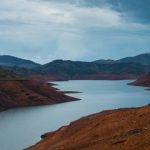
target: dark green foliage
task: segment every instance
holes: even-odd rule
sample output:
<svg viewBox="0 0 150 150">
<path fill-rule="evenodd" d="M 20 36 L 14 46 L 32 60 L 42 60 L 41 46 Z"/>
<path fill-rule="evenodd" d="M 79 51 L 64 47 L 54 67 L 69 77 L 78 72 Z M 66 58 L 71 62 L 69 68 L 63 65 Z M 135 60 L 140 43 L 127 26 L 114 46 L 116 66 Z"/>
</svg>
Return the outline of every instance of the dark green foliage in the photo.
<svg viewBox="0 0 150 150">
<path fill-rule="evenodd" d="M 71 76 L 77 74 L 99 74 L 103 73 L 108 74 L 121 74 L 125 73 L 132 74 L 136 74 L 138 75 L 143 74 L 149 72 L 150 72 L 150 66 L 133 63 L 121 63 L 105 64 L 90 62 L 69 61 L 58 60 L 57 60 L 43 66 L 39 68 L 38 69 L 39 72 L 42 72 L 46 74 L 57 75 L 67 75 Z"/>
<path fill-rule="evenodd" d="M 116 62 L 121 63 L 135 63 L 145 65 L 150 65 L 150 53 L 145 53 L 147 54 L 143 54 L 132 57 L 127 57 L 116 61 Z"/>
<path fill-rule="evenodd" d="M 13 72 L 14 71 L 3 69 L 1 66 L 0 68 L 0 80 L 22 80 L 24 79 Z"/>
<path fill-rule="evenodd" d="M 14 66 L 18 67 L 31 69 L 37 67 L 41 66 L 39 65 L 41 64 L 38 64 L 32 61 L 19 58 L 7 55 L 1 55 L 0 58 L 0 65 L 5 66 L 14 67 Z"/>
</svg>

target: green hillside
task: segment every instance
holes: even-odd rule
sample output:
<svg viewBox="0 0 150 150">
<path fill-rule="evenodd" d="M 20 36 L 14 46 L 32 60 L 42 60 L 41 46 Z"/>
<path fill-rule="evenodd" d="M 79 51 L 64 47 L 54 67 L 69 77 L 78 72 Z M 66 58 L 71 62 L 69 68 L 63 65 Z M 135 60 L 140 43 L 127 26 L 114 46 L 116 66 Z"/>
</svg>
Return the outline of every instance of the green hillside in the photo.
<svg viewBox="0 0 150 150">
<path fill-rule="evenodd" d="M 13 71 L 5 69 L 1 67 L 0 68 L 0 80 L 23 80 L 23 78 L 13 72 Z"/>
</svg>

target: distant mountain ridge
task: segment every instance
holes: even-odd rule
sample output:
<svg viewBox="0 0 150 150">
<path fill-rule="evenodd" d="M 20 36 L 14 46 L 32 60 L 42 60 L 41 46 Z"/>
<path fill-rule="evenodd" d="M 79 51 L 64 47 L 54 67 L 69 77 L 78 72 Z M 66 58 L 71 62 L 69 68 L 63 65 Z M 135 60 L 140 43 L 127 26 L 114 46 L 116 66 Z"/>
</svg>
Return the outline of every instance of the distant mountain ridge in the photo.
<svg viewBox="0 0 150 150">
<path fill-rule="evenodd" d="M 103 59 L 91 62 L 78 61 L 64 60 L 59 59 L 43 65 L 40 65 L 31 61 L 18 58 L 10 56 L 0 56 L 0 65 L 2 65 L 9 66 L 10 70 L 14 70 L 17 74 L 25 76 L 38 75 L 44 75 L 52 77 L 50 78 L 54 78 L 57 80 L 81 80 L 79 79 L 86 80 L 99 80 L 104 79 L 108 80 L 123 79 L 134 79 L 140 76 L 141 75 L 146 74 L 150 72 L 150 52 L 145 54 L 138 55 L 134 57 L 128 57 L 118 60 L 105 60 Z"/>
<path fill-rule="evenodd" d="M 126 57 L 121 59 L 116 60 L 108 59 L 102 59 L 94 61 L 92 62 L 105 64 L 120 63 L 135 63 L 145 65 L 150 65 L 150 53 L 145 53 L 143 54 L 142 54 L 130 57 Z"/>
<path fill-rule="evenodd" d="M 33 61 L 20 58 L 14 56 L 6 55 L 0 55 L 0 65 L 8 66 L 12 67 L 16 66 L 14 67 L 19 67 L 32 69 L 33 68 L 43 66 L 38 63 L 33 62 Z M 101 59 L 94 61 L 88 63 L 97 63 L 104 64 L 121 63 L 135 63 L 145 65 L 150 65 L 150 53 L 146 53 L 142 54 L 130 57 L 126 57 L 121 59 L 116 60 L 108 59 Z M 64 60 L 59 59 L 57 60 L 55 60 L 49 63 L 56 62 L 60 62 Z M 85 62 L 83 61 L 73 61 L 76 62 Z M 72 60 L 65 60 L 63 61 L 68 61 L 68 62 Z M 47 64 L 49 64 L 48 62 Z"/>
<path fill-rule="evenodd" d="M 115 60 L 109 59 L 99 59 L 101 60 L 92 61 L 96 63 L 106 64 L 115 63 Z"/>
<path fill-rule="evenodd" d="M 54 61 L 49 63 L 41 66 L 42 67 L 36 68 L 45 71 L 45 73 L 49 73 L 58 74 L 62 73 L 62 72 L 67 74 L 68 73 L 73 75 L 77 73 L 84 73 L 82 74 L 91 73 L 131 73 L 140 74 L 141 72 L 144 73 L 147 69 L 147 65 L 145 68 L 143 65 L 134 63 L 121 63 L 105 64 L 90 62 L 75 61 L 65 60 L 56 60 Z M 148 69 L 149 71 L 150 69 L 150 68 Z"/>
<path fill-rule="evenodd" d="M 130 62 L 134 63 L 146 65 L 150 65 L 150 53 L 144 53 L 146 54 L 142 54 L 135 56 L 131 57 L 127 57 L 116 61 L 118 63 L 132 63 Z"/>
<path fill-rule="evenodd" d="M 134 57 L 128 57 L 118 60 L 109 60 L 111 59 L 105 60 L 103 59 L 91 62 L 78 61 L 64 60 L 55 60 L 51 62 L 36 68 L 37 72 L 39 72 L 48 75 L 55 76 L 59 76 L 60 79 L 72 80 L 81 79 L 88 79 L 86 80 L 93 79 L 129 79 L 136 78 L 136 77 L 150 72 L 150 53 L 146 53 L 148 54 L 144 54 L 138 55 Z"/>
<path fill-rule="evenodd" d="M 45 75 L 56 76 L 61 80 L 81 80 L 79 79 L 86 80 L 96 80 L 105 79 L 109 80 L 122 79 L 132 79 L 143 74 L 150 72 L 150 66 L 140 65 L 142 64 L 130 63 L 121 63 L 105 64 L 90 62 L 72 61 L 56 60 L 52 62 L 41 66 L 41 67 L 36 68 L 36 71 Z"/>
<path fill-rule="evenodd" d="M 5 55 L 0 55 L 0 65 L 3 66 L 7 66 L 12 67 L 16 66 L 17 67 L 26 68 L 30 69 L 35 68 L 40 66 L 41 65 L 32 61 L 19 58 L 13 56 Z"/>
</svg>

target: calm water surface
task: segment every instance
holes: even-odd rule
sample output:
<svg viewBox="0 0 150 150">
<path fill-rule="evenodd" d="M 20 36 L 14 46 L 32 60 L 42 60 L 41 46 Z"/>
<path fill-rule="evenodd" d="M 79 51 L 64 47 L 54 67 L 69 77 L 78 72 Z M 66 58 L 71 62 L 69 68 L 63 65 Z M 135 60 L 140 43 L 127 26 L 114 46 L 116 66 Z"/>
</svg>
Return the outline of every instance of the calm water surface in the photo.
<svg viewBox="0 0 150 150">
<path fill-rule="evenodd" d="M 150 91 L 146 91 L 143 87 L 128 86 L 127 83 L 132 82 L 128 80 L 124 81 L 76 81 L 54 82 L 59 85 L 56 87 L 65 91 L 80 91 L 84 93 L 71 94 L 67 94 L 82 99 L 81 101 L 78 101 L 49 106 L 32 107 L 15 109 L 10 110 L 0 113 L 0 150 L 21 150 L 33 144 L 39 140 L 41 135 L 42 134 L 49 131 L 55 130 L 64 125 L 68 124 L 72 121 L 77 119 L 83 116 L 91 114 L 102 111 L 102 110 L 118 108 L 125 107 L 136 107 L 146 105 L 150 103 Z"/>
</svg>

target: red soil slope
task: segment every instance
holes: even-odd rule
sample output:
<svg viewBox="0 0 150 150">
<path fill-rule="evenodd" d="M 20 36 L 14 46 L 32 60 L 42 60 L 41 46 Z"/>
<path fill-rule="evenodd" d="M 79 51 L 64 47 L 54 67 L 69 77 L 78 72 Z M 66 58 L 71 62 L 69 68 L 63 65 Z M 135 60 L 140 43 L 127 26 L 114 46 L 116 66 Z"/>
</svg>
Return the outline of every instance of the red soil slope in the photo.
<svg viewBox="0 0 150 150">
<path fill-rule="evenodd" d="M 3 110 L 14 107 L 26 106 L 41 105 L 55 104 L 58 103 L 71 101 L 76 99 L 65 95 L 61 92 L 55 90 L 57 89 L 54 88 L 50 86 L 52 85 L 44 82 L 45 81 L 31 80 L 26 80 L 18 81 L 12 80 L 8 81 L 8 80 L 6 81 L 0 81 L 0 110 Z"/>
<path fill-rule="evenodd" d="M 141 86 L 150 87 L 150 74 L 146 74 L 148 75 L 144 75 L 138 78 L 135 82 L 131 83 L 131 85 Z"/>
<path fill-rule="evenodd" d="M 97 114 L 82 118 L 74 122 L 67 126 L 65 126 L 54 132 L 48 133 L 42 136 L 43 139 L 35 145 L 26 150 L 150 150 L 150 106 L 146 106 L 146 107 L 134 109 L 124 109 L 109 111 L 102 112 Z"/>
</svg>

